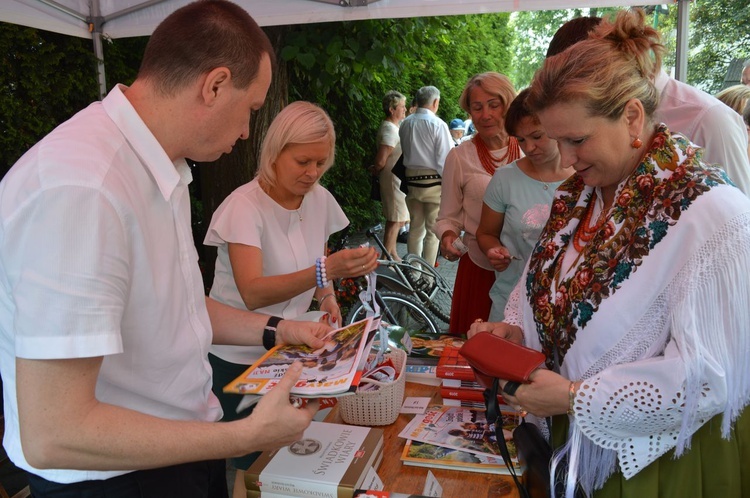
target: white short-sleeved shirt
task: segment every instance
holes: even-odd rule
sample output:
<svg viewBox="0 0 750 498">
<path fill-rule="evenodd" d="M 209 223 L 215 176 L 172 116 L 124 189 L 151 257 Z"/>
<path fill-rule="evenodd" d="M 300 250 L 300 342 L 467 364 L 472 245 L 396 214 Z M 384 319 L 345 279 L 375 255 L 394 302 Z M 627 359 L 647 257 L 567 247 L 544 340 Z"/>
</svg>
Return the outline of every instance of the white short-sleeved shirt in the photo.
<svg viewBox="0 0 750 498">
<path fill-rule="evenodd" d="M 323 187 L 318 184 L 304 196 L 300 209 L 290 210 L 281 206 L 264 192 L 256 179 L 233 191 L 222 203 L 213 215 L 204 243 L 218 248 L 214 282 L 210 294 L 212 298 L 239 309 L 246 309 L 235 282 L 228 253 L 228 243 L 237 243 L 260 248 L 263 255 L 263 275 L 270 276 L 292 273 L 314 266 L 317 258 L 322 256 L 329 236 L 347 226 L 348 220 L 333 196 Z M 313 298 L 315 286 L 286 301 L 260 308 L 255 311 L 289 319 L 297 317 L 308 310 Z M 267 351 L 261 346 L 235 346 L 213 345 L 210 352 L 227 361 L 239 364 L 250 364 Z"/>
<path fill-rule="evenodd" d="M 113 477 L 125 471 L 37 470 L 27 464 L 20 445 L 15 382 L 15 357 L 35 360 L 104 356 L 96 387 L 97 400 L 168 419 L 214 421 L 221 417 L 221 407 L 211 391 L 211 369 L 206 357 L 212 336 L 191 229 L 188 185 L 192 178 L 185 160 L 172 162 L 122 93 L 124 87 L 117 87 L 100 103 L 94 103 L 54 130 L 21 158 L 0 183 L 0 370 L 3 378 L 6 425 L 4 445 L 14 464 L 49 480 L 64 483 Z"/>
<path fill-rule="evenodd" d="M 447 124 L 429 109 L 420 108 L 403 121 L 399 129 L 399 133 L 404 161 L 405 169 L 430 169 L 435 170 L 437 174 L 442 175 L 446 157 L 454 145 Z"/>
</svg>

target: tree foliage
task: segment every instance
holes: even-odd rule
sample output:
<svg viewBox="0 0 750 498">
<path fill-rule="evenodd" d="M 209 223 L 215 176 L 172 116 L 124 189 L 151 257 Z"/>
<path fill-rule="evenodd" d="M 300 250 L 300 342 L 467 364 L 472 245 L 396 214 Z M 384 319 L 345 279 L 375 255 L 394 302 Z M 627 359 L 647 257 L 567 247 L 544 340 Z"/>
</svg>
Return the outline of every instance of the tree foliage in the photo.
<svg viewBox="0 0 750 498">
<path fill-rule="evenodd" d="M 290 100 L 303 99 L 318 103 L 330 113 L 337 130 L 336 164 L 322 180 L 344 208 L 351 221 L 358 228 L 380 218 L 380 207 L 369 200 L 369 178 L 366 169 L 376 152 L 375 135 L 383 116 L 381 100 L 385 92 L 392 89 L 400 91 L 410 100 L 416 90 L 423 85 L 434 85 L 441 90 L 440 118 L 448 121 L 456 117 L 467 118 L 457 102 L 465 83 L 473 74 L 490 70 L 506 72 L 510 65 L 510 34 L 507 14 L 376 20 L 292 26 L 281 51 L 283 59 L 287 62 L 290 76 Z"/>
<path fill-rule="evenodd" d="M 691 10 L 690 52 L 688 67 L 688 82 L 712 94 L 717 93 L 721 88 L 730 62 L 734 59 L 750 59 L 750 3 L 746 0 L 700 0 L 693 3 Z"/>
<path fill-rule="evenodd" d="M 59 123 L 87 105 L 96 98 L 96 82 L 94 72 L 94 59 L 90 45 L 86 45 L 85 41 L 58 34 L 4 23 L 0 23 L 0 56 L 2 60 L 0 75 L 0 172 L 4 174 L 20 156 Z"/>
</svg>

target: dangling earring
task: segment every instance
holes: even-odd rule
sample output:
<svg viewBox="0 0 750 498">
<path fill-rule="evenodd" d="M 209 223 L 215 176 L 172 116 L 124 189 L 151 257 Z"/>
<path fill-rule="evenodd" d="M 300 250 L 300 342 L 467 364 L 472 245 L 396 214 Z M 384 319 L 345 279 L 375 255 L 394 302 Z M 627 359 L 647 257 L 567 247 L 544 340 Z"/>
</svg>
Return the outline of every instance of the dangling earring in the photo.
<svg viewBox="0 0 750 498">
<path fill-rule="evenodd" d="M 642 140 L 638 137 L 636 137 L 630 144 L 633 149 L 637 149 L 641 147 L 643 144 Z"/>
</svg>

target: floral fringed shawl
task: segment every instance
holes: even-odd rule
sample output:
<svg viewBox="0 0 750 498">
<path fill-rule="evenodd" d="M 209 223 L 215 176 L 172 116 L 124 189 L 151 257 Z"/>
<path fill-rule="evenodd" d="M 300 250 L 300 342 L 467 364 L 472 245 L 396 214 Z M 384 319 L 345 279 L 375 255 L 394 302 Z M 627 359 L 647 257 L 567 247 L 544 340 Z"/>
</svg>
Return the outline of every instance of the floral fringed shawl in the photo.
<svg viewBox="0 0 750 498">
<path fill-rule="evenodd" d="M 577 395 L 568 444 L 562 451 L 568 456 L 569 493 L 577 480 L 587 493 L 602 486 L 618 465 L 627 479 L 671 449 L 679 456 L 690 444 L 691 435 L 714 415 L 723 413 L 722 435 L 727 438 L 732 423 L 750 400 L 750 264 L 750 200 L 730 183 L 722 170 L 701 164 L 699 148 L 662 125 L 642 162 L 618 188 L 614 202 L 601 229 L 579 254 L 571 241 L 595 191 L 575 175 L 558 188 L 549 219 L 518 286 L 527 298 L 519 300 L 519 314 L 528 344 L 545 352 L 551 369 L 556 350 L 562 376 L 584 381 Z M 563 261 L 570 262 L 576 257 L 570 270 L 562 270 Z"/>
</svg>

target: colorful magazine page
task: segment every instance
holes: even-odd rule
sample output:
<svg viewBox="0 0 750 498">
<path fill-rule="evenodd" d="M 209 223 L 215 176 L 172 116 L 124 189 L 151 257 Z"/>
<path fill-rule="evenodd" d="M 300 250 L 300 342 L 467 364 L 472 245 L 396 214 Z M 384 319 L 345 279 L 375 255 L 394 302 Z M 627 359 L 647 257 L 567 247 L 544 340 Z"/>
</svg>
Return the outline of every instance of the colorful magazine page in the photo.
<svg viewBox="0 0 750 498">
<path fill-rule="evenodd" d="M 364 363 L 363 358 L 368 354 L 367 347 L 370 334 L 374 329 L 371 317 L 344 327 L 331 331 L 325 339 L 327 344 L 316 350 L 304 345 L 280 345 L 272 349 L 252 365 L 240 376 L 223 388 L 224 392 L 261 395 L 269 392 L 277 383 L 294 361 L 302 361 L 303 370 L 297 383 L 291 391 L 293 395 L 300 397 L 335 397 L 354 393 L 361 377 Z"/>
<path fill-rule="evenodd" d="M 465 339 L 456 336 L 440 334 L 431 334 L 420 331 L 408 331 L 400 326 L 387 325 L 387 329 L 389 333 L 389 346 L 396 347 L 407 351 L 408 355 L 407 363 L 414 364 L 426 364 L 437 365 L 438 360 L 445 348 L 450 347 L 459 348 L 465 343 Z"/>
<path fill-rule="evenodd" d="M 501 458 L 497 443 L 494 425 L 487 423 L 484 411 L 460 407 L 442 406 L 435 406 L 422 415 L 416 415 L 402 431 L 398 436 L 402 438 L 491 457 Z M 519 417 L 518 412 L 501 412 L 503 421 L 503 432 L 512 460 L 516 461 L 516 453 L 512 438 L 512 431 L 518 425 Z"/>
<path fill-rule="evenodd" d="M 432 468 L 440 468 L 484 473 L 501 474 L 510 474 L 502 458 L 477 454 L 416 441 L 407 440 L 401 458 L 405 465 L 420 466 Z"/>
</svg>

